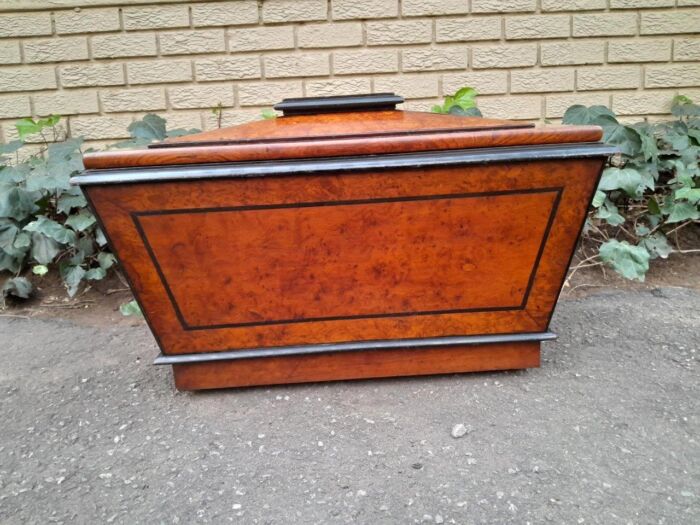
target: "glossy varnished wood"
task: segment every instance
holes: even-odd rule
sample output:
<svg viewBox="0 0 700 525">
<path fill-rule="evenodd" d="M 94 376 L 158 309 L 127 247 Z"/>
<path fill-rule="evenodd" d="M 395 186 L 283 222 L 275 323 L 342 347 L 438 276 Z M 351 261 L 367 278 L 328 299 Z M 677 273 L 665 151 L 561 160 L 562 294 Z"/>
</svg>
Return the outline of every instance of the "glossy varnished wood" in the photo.
<svg viewBox="0 0 700 525">
<path fill-rule="evenodd" d="M 368 340 L 499 333 L 538 332 L 545 330 L 603 161 L 599 159 L 527 162 L 513 164 L 291 177 L 275 177 L 86 187 L 87 193 L 106 230 L 165 354 L 208 352 L 244 348 Z M 286 217 L 273 210 L 243 219 L 250 234 L 211 210 L 258 206 L 294 206 L 300 203 L 324 203 L 330 219 L 336 202 L 467 194 L 473 198 L 434 200 L 435 230 L 429 232 L 417 216 L 414 224 L 409 220 L 414 209 L 377 213 L 375 204 L 356 204 L 335 216 L 336 236 L 323 234 L 331 249 L 325 253 L 311 235 L 327 228 L 323 212 Z M 306 318 L 323 317 L 314 301 L 319 289 L 302 290 L 298 283 L 308 283 L 312 279 L 325 283 L 327 296 L 317 299 L 335 318 L 298 322 Z M 367 317 L 367 313 L 380 314 L 382 293 L 388 302 L 384 313 L 410 313 L 412 308 L 436 308 L 443 299 L 445 313 Z M 415 251 L 384 240 L 388 235 L 400 236 L 416 246 L 422 235 L 427 245 Z M 213 313 L 213 326 L 196 328 L 202 321 L 197 311 Z M 193 228 L 187 225 L 192 208 L 206 210 Z M 369 227 L 365 237 L 353 225 L 353 218 Z M 241 326 L 226 325 L 257 318 L 262 322 Z M 364 253 L 374 262 L 348 262 Z M 445 290 L 445 283 L 458 284 L 466 289 Z M 518 219 L 506 211 L 510 205 L 521 215 Z M 270 324 L 264 322 L 290 319 L 297 322 Z M 265 299 L 265 291 L 284 296 Z M 285 252 L 294 264 L 283 265 Z M 413 253 L 427 260 L 407 260 Z M 518 302 L 527 286 L 527 301 Z M 339 250 L 351 259 L 338 260 Z M 430 214 L 432 210 L 420 207 L 421 214 Z M 378 291 L 368 284 L 373 282 L 383 288 Z M 552 218 L 545 236 L 548 213 Z M 557 212 L 551 214 L 558 194 Z M 288 292 L 299 291 L 300 300 Z M 451 252 L 453 242 L 460 250 Z"/>
<path fill-rule="evenodd" d="M 404 350 L 381 350 L 346 353 L 341 356 L 330 354 L 277 358 L 271 358 L 179 365 L 173 366 L 175 385 L 180 390 L 192 390 L 294 383 L 423 375 L 535 368 L 540 366 L 540 343 L 518 343 Z"/>
<path fill-rule="evenodd" d="M 598 126 L 558 126 L 539 128 L 524 123 L 415 112 L 388 111 L 390 112 L 347 113 L 323 115 L 284 117 L 267 121 L 260 121 L 224 130 L 216 130 L 176 139 L 169 147 L 124 151 L 107 151 L 86 154 L 84 160 L 86 169 L 98 169 L 122 167 L 157 166 L 284 159 L 389 153 L 399 153 L 453 149 L 588 142 L 599 141 L 603 133 Z"/>
<path fill-rule="evenodd" d="M 85 157 L 86 167 L 94 170 L 83 188 L 128 278 L 163 354 L 189 361 L 173 365 L 177 388 L 191 389 L 538 367 L 539 342 L 526 341 L 435 347 L 371 349 L 372 342 L 524 333 L 531 337 L 546 331 L 607 152 L 598 149 L 590 155 L 569 148 L 552 146 L 540 155 L 517 156 L 508 146 L 551 145 L 599 141 L 600 127 L 533 127 L 521 123 L 398 111 L 285 117 L 197 135 L 146 150 L 95 153 Z M 489 147 L 488 159 L 421 166 L 410 162 L 349 168 L 333 164 L 323 172 L 304 168 L 281 173 L 281 163 L 268 163 L 264 176 L 236 176 L 226 171 L 252 165 L 224 165 L 220 175 L 179 175 L 155 182 L 147 174 L 163 166 L 327 157 L 350 163 L 345 157 L 453 150 Z M 288 347 L 362 342 L 367 349 L 281 356 L 200 361 L 205 354 Z M 129 178 L 130 170 L 98 171 L 142 166 L 137 181 Z"/>
</svg>

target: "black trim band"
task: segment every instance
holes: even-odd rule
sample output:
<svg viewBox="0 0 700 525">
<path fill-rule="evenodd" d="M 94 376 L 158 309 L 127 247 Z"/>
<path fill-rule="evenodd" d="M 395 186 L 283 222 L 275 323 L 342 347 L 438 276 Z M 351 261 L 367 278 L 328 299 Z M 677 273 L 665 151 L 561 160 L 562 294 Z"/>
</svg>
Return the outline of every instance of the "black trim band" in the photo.
<svg viewBox="0 0 700 525">
<path fill-rule="evenodd" d="M 313 97 L 301 98 L 288 98 L 273 106 L 275 110 L 282 111 L 284 116 L 297 115 L 306 115 L 326 113 L 362 111 L 394 110 L 396 105 L 404 102 L 403 97 L 390 93 L 379 93 L 377 94 L 370 94 L 343 96 Z"/>
<path fill-rule="evenodd" d="M 160 355 L 154 360 L 154 365 L 166 365 L 191 364 L 208 362 L 270 357 L 279 357 L 341 352 L 394 349 L 421 349 L 448 346 L 550 341 L 557 338 L 556 334 L 549 332 L 532 333 L 459 336 L 409 339 L 362 341 L 357 342 L 303 345 L 278 347 L 254 348 L 217 352 L 171 355 Z"/>
<path fill-rule="evenodd" d="M 312 173 L 345 172 L 379 169 L 420 169 L 437 166 L 451 166 L 503 162 L 587 158 L 608 156 L 618 152 L 617 148 L 601 143 L 568 144 L 449 150 L 383 155 L 373 155 L 292 160 L 267 161 L 171 166 L 161 166 L 89 170 L 71 179 L 71 183 L 79 185 L 175 181 L 217 178 L 236 178 L 291 175 Z"/>
</svg>

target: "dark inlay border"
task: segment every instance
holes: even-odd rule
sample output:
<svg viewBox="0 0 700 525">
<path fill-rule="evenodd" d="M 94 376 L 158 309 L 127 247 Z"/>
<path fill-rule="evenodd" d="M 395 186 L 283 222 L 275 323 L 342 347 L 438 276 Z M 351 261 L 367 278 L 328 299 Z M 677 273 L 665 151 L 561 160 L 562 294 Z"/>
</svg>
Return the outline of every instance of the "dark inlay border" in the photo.
<svg viewBox="0 0 700 525">
<path fill-rule="evenodd" d="M 318 322 L 401 317 L 524 310 L 528 300 L 546 243 L 556 216 L 564 187 L 552 187 L 550 188 L 534 188 L 485 192 L 434 195 L 336 201 L 308 202 L 284 204 L 254 205 L 231 207 L 164 210 L 149 210 L 130 214 L 139 235 L 155 268 L 183 330 L 188 331 L 221 329 Z M 299 208 L 348 205 L 362 205 L 378 203 L 407 202 L 415 201 L 494 197 L 507 195 L 534 194 L 556 193 L 552 207 L 529 278 L 523 298 L 520 304 L 501 307 L 471 308 L 402 312 L 394 312 L 375 314 L 317 317 L 298 319 L 273 320 L 254 322 L 214 324 L 208 325 L 190 325 L 185 318 L 144 231 L 139 217 L 179 214 L 209 213 L 239 211 Z"/>
</svg>

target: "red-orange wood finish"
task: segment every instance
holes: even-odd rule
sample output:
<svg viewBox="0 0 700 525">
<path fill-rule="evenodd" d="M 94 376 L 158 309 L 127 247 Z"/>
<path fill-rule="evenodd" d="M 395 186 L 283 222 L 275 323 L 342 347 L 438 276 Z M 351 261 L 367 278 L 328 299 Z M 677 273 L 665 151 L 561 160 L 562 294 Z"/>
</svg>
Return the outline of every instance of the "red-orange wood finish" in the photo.
<svg viewBox="0 0 700 525">
<path fill-rule="evenodd" d="M 84 186 L 165 356 L 317 344 L 495 334 L 545 332 L 604 160 L 601 156 L 423 168 L 393 168 L 319 174 L 100 184 Z M 373 154 L 516 145 L 576 143 L 600 140 L 599 127 L 537 129 L 510 122 L 394 111 L 381 112 L 293 117 L 194 136 L 178 145 L 132 152 L 100 153 L 86 157 L 86 166 L 92 169 L 307 157 Z M 411 349 L 382 349 L 174 364 L 177 388 L 190 389 L 506 369 L 539 366 L 539 342 L 521 342 Z"/>
</svg>

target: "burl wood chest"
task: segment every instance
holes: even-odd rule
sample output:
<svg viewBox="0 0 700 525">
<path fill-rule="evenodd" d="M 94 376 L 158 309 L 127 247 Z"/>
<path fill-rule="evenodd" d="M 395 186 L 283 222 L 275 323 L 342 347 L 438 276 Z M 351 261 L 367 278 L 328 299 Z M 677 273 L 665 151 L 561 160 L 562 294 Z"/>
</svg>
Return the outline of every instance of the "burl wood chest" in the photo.
<svg viewBox="0 0 700 525">
<path fill-rule="evenodd" d="M 400 96 L 380 95 L 286 100 L 277 106 L 283 117 L 184 137 L 139 150 L 93 153 L 85 157 L 86 172 L 73 179 L 84 191 L 126 275 L 162 352 L 155 363 L 172 365 L 177 388 L 184 390 L 285 383 L 526 368 L 539 366 L 541 341 L 554 339 L 548 325 L 605 159 L 613 150 L 601 142 L 600 127 L 536 127 L 527 123 L 395 110 Z"/>
</svg>

